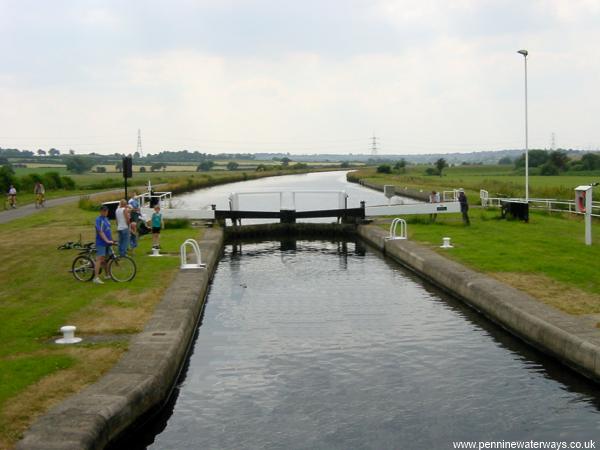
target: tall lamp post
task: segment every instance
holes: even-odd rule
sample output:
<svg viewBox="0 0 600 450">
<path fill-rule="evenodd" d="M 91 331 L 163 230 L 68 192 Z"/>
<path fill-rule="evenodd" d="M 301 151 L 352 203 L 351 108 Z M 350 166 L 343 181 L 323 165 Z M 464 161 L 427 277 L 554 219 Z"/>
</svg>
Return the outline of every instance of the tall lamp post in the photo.
<svg viewBox="0 0 600 450">
<path fill-rule="evenodd" d="M 516 53 L 518 53 L 524 56 L 524 70 L 525 78 L 524 76 L 525 94 L 525 179 L 526 177 L 525 186 L 525 199 L 528 204 L 529 200 L 529 175 L 528 152 L 528 116 L 527 81 L 527 62 L 528 50 L 520 50 Z"/>
</svg>

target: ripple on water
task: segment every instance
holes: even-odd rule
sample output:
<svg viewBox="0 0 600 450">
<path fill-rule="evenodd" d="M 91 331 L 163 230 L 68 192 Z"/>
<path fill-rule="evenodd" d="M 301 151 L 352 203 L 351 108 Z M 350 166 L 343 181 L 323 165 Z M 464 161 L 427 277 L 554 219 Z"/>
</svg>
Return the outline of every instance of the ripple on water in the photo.
<svg viewBox="0 0 600 450">
<path fill-rule="evenodd" d="M 322 448 L 327 449 L 450 448 L 452 440 L 583 439 L 596 437 L 600 431 L 599 399 L 594 386 L 539 355 L 462 305 L 423 284 L 412 275 L 374 253 L 357 251 L 350 242 L 345 253 L 336 243 L 299 241 L 296 251 L 281 251 L 279 243 L 244 244 L 242 254 L 226 252 L 217 270 L 186 377 L 168 424 L 151 447 L 158 449 Z"/>
</svg>

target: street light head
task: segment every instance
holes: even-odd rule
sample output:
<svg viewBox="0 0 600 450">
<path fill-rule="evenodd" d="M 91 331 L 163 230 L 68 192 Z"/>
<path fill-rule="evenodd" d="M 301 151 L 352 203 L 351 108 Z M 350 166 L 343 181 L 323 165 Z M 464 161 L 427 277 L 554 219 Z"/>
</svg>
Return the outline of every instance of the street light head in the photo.
<svg viewBox="0 0 600 450">
<path fill-rule="evenodd" d="M 525 57 L 529 56 L 528 55 L 528 51 L 526 50 L 520 50 L 516 53 L 522 54 Z"/>
</svg>

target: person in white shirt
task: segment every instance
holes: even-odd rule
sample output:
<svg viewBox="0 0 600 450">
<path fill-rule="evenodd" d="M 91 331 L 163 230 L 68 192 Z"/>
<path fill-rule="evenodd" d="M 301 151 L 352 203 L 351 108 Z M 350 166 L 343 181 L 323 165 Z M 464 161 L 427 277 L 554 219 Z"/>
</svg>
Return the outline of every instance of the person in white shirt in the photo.
<svg viewBox="0 0 600 450">
<path fill-rule="evenodd" d="M 429 196 L 429 202 L 432 203 L 440 203 L 440 194 L 433 190 Z M 437 217 L 437 213 L 432 213 L 434 214 L 430 214 L 430 219 L 433 223 L 435 221 Z"/>
<path fill-rule="evenodd" d="M 12 208 L 16 208 L 16 196 L 17 192 L 16 188 L 12 185 L 10 185 L 8 193 L 8 197 L 9 203 Z"/>
<path fill-rule="evenodd" d="M 129 245 L 130 227 L 130 218 L 129 209 L 126 199 L 121 199 L 115 214 L 117 223 L 117 228 L 119 239 L 119 256 L 126 256 Z"/>
</svg>

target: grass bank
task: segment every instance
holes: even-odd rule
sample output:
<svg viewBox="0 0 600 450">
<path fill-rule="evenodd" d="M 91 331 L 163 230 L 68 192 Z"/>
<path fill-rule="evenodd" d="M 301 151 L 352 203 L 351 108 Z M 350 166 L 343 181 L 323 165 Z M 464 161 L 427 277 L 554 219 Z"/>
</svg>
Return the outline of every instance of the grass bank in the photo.
<svg viewBox="0 0 600 450">
<path fill-rule="evenodd" d="M 511 197 L 524 197 L 524 174 L 514 170 L 511 166 L 458 166 L 446 168 L 443 176 L 428 176 L 423 173 L 428 166 L 408 166 L 404 173 L 393 172 L 389 174 L 377 173 L 376 168 L 366 168 L 349 173 L 347 177 L 349 181 L 357 182 L 362 179 L 366 181 L 378 184 L 388 184 L 415 189 L 421 189 L 427 192 L 433 190 L 440 191 L 449 190 L 461 187 L 465 189 L 471 203 L 479 203 L 479 189 L 486 189 L 492 196 L 501 195 Z M 574 197 L 574 188 L 579 185 L 600 180 L 600 171 L 571 174 L 564 174 L 556 176 L 548 176 L 534 175 L 530 176 L 530 197 L 537 198 L 570 199 Z"/>
<path fill-rule="evenodd" d="M 160 239 L 165 252 L 174 254 L 163 258 L 151 258 L 144 255 L 150 251 L 151 236 L 143 237 L 135 258 L 139 272 L 133 282 L 121 284 L 108 282 L 104 285 L 77 282 L 68 271 L 77 252 L 73 250 L 57 250 L 57 246 L 65 242 L 78 240 L 80 232 L 85 242 L 94 239 L 93 223 L 97 213 L 82 210 L 73 205 L 54 207 L 31 216 L 0 225 L 0 250 L 4 258 L 0 270 L 2 289 L 0 293 L 0 432 L 0 448 L 10 448 L 35 417 L 70 394 L 93 382 L 114 364 L 127 348 L 128 336 L 141 330 L 177 270 L 179 262 L 178 253 L 180 243 L 188 237 L 198 238 L 202 231 L 187 227 L 165 230 Z M 60 325 L 75 324 L 85 342 L 76 346 L 62 347 L 53 343 Z"/>
<path fill-rule="evenodd" d="M 529 223 L 501 219 L 498 210 L 471 210 L 470 214 L 472 225 L 468 227 L 463 226 L 460 214 L 438 215 L 436 222 L 431 223 L 429 216 L 417 216 L 407 219 L 409 239 L 423 243 L 441 254 L 525 291 L 542 301 L 571 314 L 600 314 L 600 280 L 597 262 L 600 258 L 600 223 L 595 223 L 593 227 L 594 246 L 584 245 L 584 225 L 581 218 L 567 215 L 553 215 L 537 212 L 531 214 Z M 443 237 L 451 237 L 454 248 L 447 250 L 439 248 Z M 381 224 L 382 228 L 389 229 L 389 224 Z"/>
</svg>

